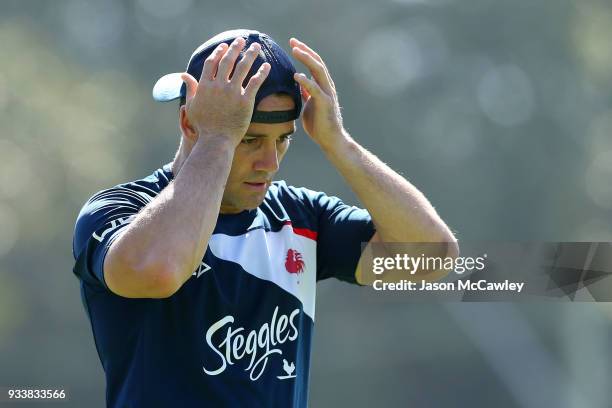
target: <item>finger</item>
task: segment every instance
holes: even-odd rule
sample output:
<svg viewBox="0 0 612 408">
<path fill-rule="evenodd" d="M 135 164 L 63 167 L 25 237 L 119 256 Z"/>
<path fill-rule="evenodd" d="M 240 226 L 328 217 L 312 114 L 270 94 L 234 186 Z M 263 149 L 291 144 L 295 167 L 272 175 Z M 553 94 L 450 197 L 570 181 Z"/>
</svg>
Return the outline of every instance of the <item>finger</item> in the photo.
<svg viewBox="0 0 612 408">
<path fill-rule="evenodd" d="M 326 93 L 331 94 L 334 92 L 334 88 L 332 87 L 326 72 L 323 64 L 316 60 L 309 54 L 300 48 L 294 47 L 292 50 L 294 56 L 301 62 L 309 69 L 313 77 L 320 86 Z"/>
<path fill-rule="evenodd" d="M 323 63 L 323 61 L 319 54 L 314 51 L 314 50 L 304 43 L 293 37 L 292 37 L 289 42 L 291 47 L 297 47 L 303 50 L 309 54 L 315 59 L 321 63 Z"/>
<path fill-rule="evenodd" d="M 246 52 L 243 56 L 241 60 L 237 65 L 234 71 L 231 81 L 241 87 L 243 83 L 250 70 L 252 65 L 256 58 L 261 48 L 260 44 L 256 43 L 252 43 Z"/>
<path fill-rule="evenodd" d="M 335 91 L 335 84 L 327 67 L 320 55 L 306 44 L 293 37 L 290 40 L 290 45 L 297 48 L 301 49 L 310 55 L 323 66 L 325 72 L 331 86 Z"/>
<path fill-rule="evenodd" d="M 245 39 L 241 37 L 237 37 L 231 44 L 227 52 L 224 54 L 219 63 L 216 79 L 224 81 L 228 81 L 231 73 L 238 57 L 245 44 Z"/>
<path fill-rule="evenodd" d="M 306 90 L 306 93 L 310 96 L 317 98 L 323 97 L 325 94 L 318 83 L 313 79 L 307 78 L 305 74 L 301 73 L 294 74 L 294 78 L 300 85 L 302 87 Z"/>
<path fill-rule="evenodd" d="M 186 72 L 181 74 L 181 79 L 185 82 L 186 86 L 186 99 L 190 99 L 194 97 L 198 86 L 198 83 L 194 77 L 188 73 L 187 74 Z"/>
<path fill-rule="evenodd" d="M 311 48 L 306 44 L 293 37 L 290 40 L 290 44 L 292 47 L 296 47 L 301 49 L 310 55 L 323 66 L 325 72 L 329 82 L 333 89 L 335 90 L 335 84 L 327 67 L 320 55 Z"/>
<path fill-rule="evenodd" d="M 257 92 L 267 77 L 269 73 L 271 68 L 270 64 L 266 62 L 261 65 L 256 74 L 251 77 L 247 85 L 244 90 L 245 94 L 253 101 Z"/>
<path fill-rule="evenodd" d="M 201 81 L 204 79 L 210 81 L 214 79 L 216 74 L 219 61 L 224 54 L 228 46 L 224 43 L 217 45 L 217 47 L 205 60 L 200 80 Z"/>
</svg>

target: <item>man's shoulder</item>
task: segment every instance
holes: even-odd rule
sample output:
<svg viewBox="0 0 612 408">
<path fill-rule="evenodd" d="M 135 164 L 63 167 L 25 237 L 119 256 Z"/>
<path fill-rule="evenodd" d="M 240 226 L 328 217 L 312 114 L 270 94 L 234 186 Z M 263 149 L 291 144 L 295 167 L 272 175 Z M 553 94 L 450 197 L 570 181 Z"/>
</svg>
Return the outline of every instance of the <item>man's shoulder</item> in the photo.
<svg viewBox="0 0 612 408">
<path fill-rule="evenodd" d="M 334 195 L 329 195 L 322 191 L 315 190 L 305 187 L 297 187 L 288 184 L 283 180 L 273 182 L 266 196 L 266 201 L 277 201 L 281 203 L 285 206 L 290 205 L 297 205 L 311 209 L 314 209 L 317 213 L 321 211 L 332 211 L 336 208 L 346 206 L 341 199 Z"/>
<path fill-rule="evenodd" d="M 319 213 L 319 198 L 323 193 L 312 190 L 305 187 L 299 187 L 287 184 L 283 179 L 272 183 L 266 194 L 262 209 L 266 208 L 272 210 L 274 214 L 285 213 L 291 220 L 307 217 L 317 217 Z"/>
<path fill-rule="evenodd" d="M 129 202 L 136 205 L 145 205 L 149 202 L 171 182 L 172 178 L 172 174 L 170 168 L 170 164 L 166 164 L 143 178 L 121 183 L 111 187 L 100 190 L 91 196 L 85 203 L 82 208 L 83 209 L 91 206 L 96 207 L 115 203 L 122 204 Z"/>
<path fill-rule="evenodd" d="M 168 185 L 172 178 L 169 165 L 165 165 L 151 174 L 143 178 L 119 184 L 99 191 L 89 197 L 80 209 L 75 223 L 73 247 L 75 253 L 95 230 L 108 222 L 121 223 L 152 201 L 159 192 Z"/>
</svg>

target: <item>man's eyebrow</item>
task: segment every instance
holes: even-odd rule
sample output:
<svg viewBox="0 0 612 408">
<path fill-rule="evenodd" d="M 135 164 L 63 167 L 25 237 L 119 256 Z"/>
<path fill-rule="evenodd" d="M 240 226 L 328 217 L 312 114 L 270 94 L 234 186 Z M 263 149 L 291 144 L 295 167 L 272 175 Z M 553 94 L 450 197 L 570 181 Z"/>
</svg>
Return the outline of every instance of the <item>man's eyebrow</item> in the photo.
<svg viewBox="0 0 612 408">
<path fill-rule="evenodd" d="M 269 135 L 264 134 L 250 133 L 246 133 L 245 136 L 257 138 L 264 137 L 268 137 Z M 287 136 L 291 135 L 295 133 L 295 131 L 291 131 L 289 132 L 284 133 L 278 136 L 281 136 L 279 137 Z"/>
</svg>

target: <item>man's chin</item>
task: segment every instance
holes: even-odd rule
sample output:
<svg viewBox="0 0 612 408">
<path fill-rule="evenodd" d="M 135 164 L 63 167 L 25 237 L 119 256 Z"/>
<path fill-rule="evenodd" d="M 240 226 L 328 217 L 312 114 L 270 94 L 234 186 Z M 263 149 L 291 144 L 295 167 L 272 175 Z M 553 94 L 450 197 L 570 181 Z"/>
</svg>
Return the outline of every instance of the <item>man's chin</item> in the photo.
<svg viewBox="0 0 612 408">
<path fill-rule="evenodd" d="M 265 191 L 261 196 L 261 197 L 254 198 L 245 203 L 245 209 L 248 210 L 252 210 L 257 208 L 263 203 L 265 196 Z"/>
<path fill-rule="evenodd" d="M 221 213 L 238 213 L 247 210 L 252 210 L 258 208 L 263 202 L 270 184 L 268 183 L 264 183 L 264 189 L 259 186 L 255 188 L 243 182 L 239 189 L 233 189 L 230 191 L 226 190 L 222 202 L 221 209 Z"/>
<path fill-rule="evenodd" d="M 231 204 L 222 203 L 220 212 L 229 214 L 234 213 L 234 214 L 239 213 L 243 211 L 256 209 L 263 203 L 265 196 L 265 192 L 260 194 L 254 195 L 250 195 L 250 197 L 242 199 L 237 202 L 235 201 Z"/>
</svg>

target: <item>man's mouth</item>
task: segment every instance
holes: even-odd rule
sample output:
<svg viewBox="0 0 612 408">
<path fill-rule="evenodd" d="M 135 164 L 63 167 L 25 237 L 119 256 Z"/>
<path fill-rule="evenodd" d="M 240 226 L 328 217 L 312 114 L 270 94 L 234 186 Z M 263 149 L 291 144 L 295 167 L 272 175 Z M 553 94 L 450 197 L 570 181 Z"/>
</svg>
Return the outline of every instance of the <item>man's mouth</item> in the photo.
<svg viewBox="0 0 612 408">
<path fill-rule="evenodd" d="M 251 189 L 257 191 L 265 191 L 269 183 L 270 182 L 264 181 L 260 181 L 262 182 L 247 182 L 243 183 L 245 184 Z"/>
</svg>

